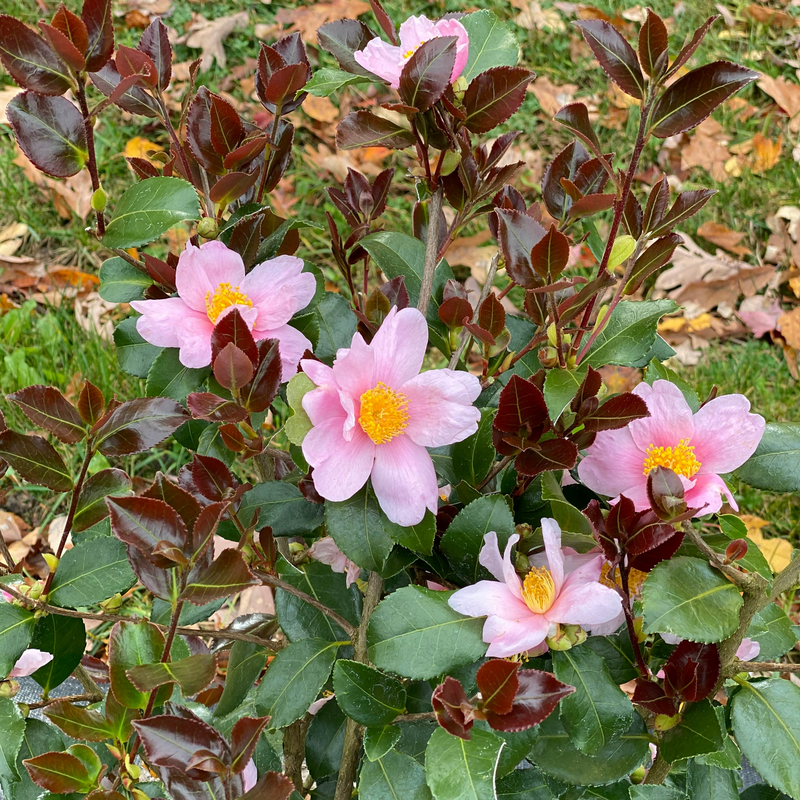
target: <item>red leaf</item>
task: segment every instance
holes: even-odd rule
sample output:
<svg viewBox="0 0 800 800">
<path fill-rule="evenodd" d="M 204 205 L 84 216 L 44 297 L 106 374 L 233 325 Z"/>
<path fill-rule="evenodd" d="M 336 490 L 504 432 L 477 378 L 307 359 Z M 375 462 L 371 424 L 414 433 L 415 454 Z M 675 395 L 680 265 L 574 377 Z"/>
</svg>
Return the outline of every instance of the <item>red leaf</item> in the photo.
<svg viewBox="0 0 800 800">
<path fill-rule="evenodd" d="M 51 21 L 51 25 L 68 38 L 81 54 L 85 54 L 87 50 L 89 41 L 86 26 L 81 18 L 66 8 L 62 1 L 59 6 Z"/>
<path fill-rule="evenodd" d="M 365 147 L 385 147 L 390 149 L 401 150 L 413 145 L 415 140 L 410 132 L 392 122 L 365 110 L 350 112 L 339 124 L 336 133 L 336 145 L 338 149 L 347 150 Z"/>
<path fill-rule="evenodd" d="M 80 72 L 85 66 L 85 59 L 82 53 L 72 42 L 69 37 L 57 28 L 40 20 L 39 25 L 45 38 L 55 52 L 70 68 L 76 72 Z"/>
<path fill-rule="evenodd" d="M 213 365 L 214 376 L 223 387 L 232 390 L 239 390 L 248 383 L 253 376 L 254 371 L 253 364 L 246 354 L 233 343 L 228 343 L 222 349 L 214 360 Z"/>
<path fill-rule="evenodd" d="M 55 387 L 37 386 L 29 386 L 8 396 L 7 399 L 17 404 L 31 421 L 50 432 L 63 442 L 74 444 L 84 439 L 86 435 L 83 423 L 75 407 Z"/>
<path fill-rule="evenodd" d="M 464 319 L 471 319 L 473 312 L 472 306 L 467 300 L 456 296 L 451 296 L 443 301 L 438 310 L 439 319 L 446 325 L 451 328 L 462 328 Z"/>
<path fill-rule="evenodd" d="M 640 63 L 648 76 L 657 76 L 664 72 L 668 64 L 668 32 L 665 24 L 659 16 L 648 9 L 646 19 L 640 30 L 638 44 L 638 50 Z"/>
<path fill-rule="evenodd" d="M 570 253 L 569 241 L 565 235 L 553 224 L 545 235 L 532 249 L 530 257 L 533 269 L 549 283 L 554 282 L 567 265 Z"/>
<path fill-rule="evenodd" d="M 244 352 L 253 364 L 258 363 L 258 348 L 248 325 L 237 308 L 233 308 L 229 313 L 225 314 L 215 325 L 211 340 L 212 352 L 212 362 L 227 344 L 231 343 Z"/>
<path fill-rule="evenodd" d="M 509 714 L 502 715 L 489 712 L 486 720 L 493 729 L 508 732 L 517 732 L 528 729 L 540 723 L 552 713 L 562 698 L 575 691 L 574 687 L 565 684 L 557 680 L 551 673 L 535 670 L 518 670 L 519 687 L 514 703 Z"/>
<path fill-rule="evenodd" d="M 625 427 L 633 420 L 644 418 L 649 416 L 647 405 L 641 397 L 632 393 L 625 393 L 611 398 L 602 404 L 588 416 L 581 419 L 582 423 L 588 431 L 600 431 L 613 430 Z"/>
<path fill-rule="evenodd" d="M 554 117 L 555 121 L 559 122 L 592 147 L 593 151 L 600 152 L 601 148 L 597 136 L 592 127 L 586 105 L 582 103 L 572 103 L 560 109 Z"/>
<path fill-rule="evenodd" d="M 721 667 L 718 646 L 714 644 L 705 644 L 683 640 L 673 652 L 664 667 L 664 686 L 666 694 L 670 697 L 680 697 L 689 702 L 697 702 L 707 697 L 713 690 L 719 677 Z"/>
<path fill-rule="evenodd" d="M 243 388 L 241 392 L 241 403 L 250 412 L 259 413 L 268 409 L 277 395 L 282 377 L 288 380 L 291 376 L 282 376 L 282 362 L 279 350 L 279 343 L 277 339 L 265 339 L 258 342 L 257 348 L 258 352 L 257 367 L 252 378 Z"/>
<path fill-rule="evenodd" d="M 202 495 L 209 500 L 216 502 L 221 500 L 239 484 L 224 463 L 216 458 L 195 454 L 191 466 L 192 475 L 195 485 Z"/>
<path fill-rule="evenodd" d="M 290 779 L 283 775 L 276 772 L 266 772 L 255 786 L 242 796 L 239 800 L 287 800 L 294 790 L 294 785 Z"/>
<path fill-rule="evenodd" d="M 479 669 L 476 677 L 477 685 L 482 697 L 482 709 L 499 714 L 506 714 L 511 711 L 519 686 L 519 680 L 517 674 L 520 664 L 497 659 L 493 659 L 484 663 Z"/>
<path fill-rule="evenodd" d="M 68 69 L 46 41 L 22 22 L 8 15 L 2 14 L 0 18 L 0 60 L 16 82 L 24 88 L 33 90 L 44 95 L 61 95 L 72 85 Z"/>
<path fill-rule="evenodd" d="M 405 64 L 400 76 L 399 95 L 405 104 L 422 112 L 426 111 L 439 100 L 450 85 L 450 79 L 455 62 L 457 38 L 453 36 L 441 36 L 424 42 Z"/>
<path fill-rule="evenodd" d="M 667 716 L 673 716 L 677 711 L 673 702 L 667 696 L 663 687 L 651 680 L 646 680 L 639 677 L 636 681 L 635 690 L 632 699 L 632 701 L 655 714 L 663 714 Z"/>
<path fill-rule="evenodd" d="M 187 399 L 187 406 L 195 418 L 204 419 L 214 422 L 233 423 L 246 421 L 249 416 L 246 410 L 231 400 L 227 400 L 212 393 L 204 392 L 197 392 L 189 395 Z"/>
<path fill-rule="evenodd" d="M 498 411 L 493 424 L 497 430 L 507 433 L 517 433 L 522 429 L 527 427 L 531 431 L 542 428 L 549 419 L 547 408 L 542 392 L 534 385 L 518 375 L 513 375 L 500 394 Z"/>
<path fill-rule="evenodd" d="M 520 473 L 527 476 L 534 476 L 546 471 L 572 469 L 577 461 L 578 449 L 576 445 L 567 439 L 557 438 L 539 442 L 536 449 L 526 449 L 518 456 L 515 462 L 515 469 Z"/>
<path fill-rule="evenodd" d="M 77 409 L 83 421 L 89 425 L 94 425 L 103 415 L 105 408 L 105 400 L 101 391 L 95 386 L 89 380 L 85 381 L 78 400 Z"/>
<path fill-rule="evenodd" d="M 621 34 L 611 23 L 598 19 L 579 20 L 574 23 L 581 31 L 586 41 L 603 69 L 622 90 L 637 99 L 642 99 L 645 92 L 645 82 L 634 50 Z"/>
<path fill-rule="evenodd" d="M 250 173 L 242 172 L 232 172 L 225 175 L 216 182 L 209 192 L 209 198 L 215 203 L 223 205 L 227 205 L 240 197 L 252 188 L 259 176 L 259 171 L 257 169 Z"/>
<path fill-rule="evenodd" d="M 141 79 L 137 76 L 132 76 L 124 80 L 119 73 L 113 58 L 109 60 L 99 71 L 89 74 L 92 82 L 98 90 L 118 106 L 130 113 L 150 117 L 158 117 L 159 109 L 155 100 L 142 89 L 136 85 Z"/>
<path fill-rule="evenodd" d="M 224 174 L 225 170 L 222 156 L 214 149 L 211 139 L 211 93 L 206 87 L 202 86 L 198 90 L 189 107 L 186 125 L 188 145 L 193 155 L 202 167 L 213 174 L 218 175 Z"/>
<path fill-rule="evenodd" d="M 505 327 L 506 321 L 506 312 L 495 293 L 490 292 L 481 305 L 479 310 L 478 323 L 480 327 L 487 331 L 496 339 L 502 332 Z"/>
<path fill-rule="evenodd" d="M 87 792 L 92 788 L 93 784 L 86 767 L 76 756 L 66 752 L 48 752 L 41 755 L 23 761 L 33 782 L 39 786 L 54 794 L 67 794 L 75 792 Z"/>
<path fill-rule="evenodd" d="M 0 432 L 0 459 L 4 460 L 22 476 L 29 483 L 41 485 L 58 492 L 70 491 L 73 487 L 72 475 L 59 454 L 47 440 L 37 436 L 26 436 L 9 429 Z"/>
<path fill-rule="evenodd" d="M 114 47 L 114 34 L 112 16 L 112 0 L 84 0 L 81 14 L 81 18 L 87 29 L 89 42 L 86 52 L 86 71 L 90 72 L 96 72 L 105 66 L 111 57 Z"/>
<path fill-rule="evenodd" d="M 543 283 L 536 274 L 531 263 L 531 250 L 545 235 L 545 229 L 528 214 L 518 210 L 498 208 L 493 212 L 497 220 L 497 237 L 509 276 L 517 283 L 525 288 L 535 288 Z"/>
<path fill-rule="evenodd" d="M 196 605 L 204 605 L 212 600 L 231 595 L 257 583 L 251 574 L 240 552 L 233 549 L 226 549 L 220 555 L 204 573 L 197 578 L 196 582 L 190 583 L 179 597 Z"/>
<path fill-rule="evenodd" d="M 252 718 L 247 716 L 237 720 L 231 732 L 231 741 L 232 759 L 231 766 L 234 773 L 240 773 L 245 769 L 257 745 L 259 736 L 269 722 L 269 717 Z"/>
<path fill-rule="evenodd" d="M 201 507 L 197 500 L 189 493 L 166 478 L 163 473 L 158 472 L 155 477 L 155 481 L 141 496 L 163 501 L 177 511 L 188 529 L 192 529 L 201 511 Z"/>
<path fill-rule="evenodd" d="M 481 134 L 489 131 L 506 121 L 519 109 L 525 97 L 528 84 L 534 79 L 535 73 L 525 67 L 500 66 L 488 69 L 475 77 L 470 83 L 464 95 L 463 104 L 466 115 L 464 125 L 471 132 Z"/>
<path fill-rule="evenodd" d="M 123 79 L 139 75 L 145 83 L 154 87 L 158 82 L 158 75 L 156 67 L 151 58 L 145 53 L 140 50 L 121 45 L 117 50 L 115 61 L 118 71 Z"/>
<path fill-rule="evenodd" d="M 579 167 L 592 159 L 589 154 L 580 142 L 573 141 L 557 154 L 545 172 L 542 181 L 542 196 L 548 211 L 556 220 L 561 219 L 565 212 L 569 210 L 572 202 L 566 195 L 561 183 L 562 177 L 573 181 Z"/>
<path fill-rule="evenodd" d="M 684 489 L 681 479 L 673 470 L 663 467 L 656 467 L 647 475 L 647 492 L 652 510 L 661 520 L 670 520 L 683 514 L 687 511 L 687 504 L 684 498 Z"/>
<path fill-rule="evenodd" d="M 152 398 L 138 398 L 124 403 L 113 410 L 97 423 L 92 430 L 96 446 L 104 456 L 122 456 L 144 451 L 158 444 L 177 430 L 190 416 L 176 401 L 161 397 Z"/>
<path fill-rule="evenodd" d="M 155 65 L 158 81 L 158 85 L 161 90 L 165 90 L 169 85 L 172 72 L 172 51 L 168 36 L 168 30 L 160 18 L 156 17 L 150 23 L 143 33 L 139 42 L 138 49 L 149 57 Z"/>
<path fill-rule="evenodd" d="M 474 718 L 464 712 L 472 710 L 471 704 L 460 682 L 449 675 L 433 692 L 431 702 L 439 724 L 446 730 L 453 735 L 466 740 L 471 738 L 470 730 L 474 722 Z"/>
<path fill-rule="evenodd" d="M 211 117 L 210 136 L 212 145 L 218 154 L 223 158 L 236 149 L 244 137 L 245 131 L 239 115 L 230 103 L 214 93 L 210 93 L 211 107 Z"/>
<path fill-rule="evenodd" d="M 709 189 L 701 189 L 692 191 L 683 192 L 679 194 L 670 210 L 665 216 L 658 227 L 650 232 L 652 237 L 659 236 L 669 232 L 672 227 L 689 218 L 698 212 L 717 191 Z"/>
</svg>

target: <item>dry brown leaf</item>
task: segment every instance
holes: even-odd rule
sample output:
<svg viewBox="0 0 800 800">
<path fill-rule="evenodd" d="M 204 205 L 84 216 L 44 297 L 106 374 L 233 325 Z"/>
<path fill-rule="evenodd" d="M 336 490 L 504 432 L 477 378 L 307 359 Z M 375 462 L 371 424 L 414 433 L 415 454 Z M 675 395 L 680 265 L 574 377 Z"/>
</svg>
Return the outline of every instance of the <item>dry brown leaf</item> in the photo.
<svg viewBox="0 0 800 800">
<path fill-rule="evenodd" d="M 773 78 L 763 73 L 757 84 L 759 88 L 772 98 L 788 116 L 790 120 L 789 127 L 791 131 L 797 133 L 800 127 L 800 84 L 790 82 L 783 77 Z"/>
<path fill-rule="evenodd" d="M 796 381 L 800 380 L 800 368 L 798 367 L 797 356 L 798 351 L 787 345 L 783 345 L 783 351 L 785 360 L 790 373 L 793 379 Z"/>
<path fill-rule="evenodd" d="M 12 542 L 21 540 L 27 532 L 29 528 L 25 521 L 18 516 L 10 512 L 0 509 L 0 534 L 7 545 Z"/>
<path fill-rule="evenodd" d="M 757 133 L 753 138 L 753 146 L 752 157 L 749 163 L 751 169 L 754 174 L 760 174 L 767 171 L 777 165 L 780 159 L 780 155 L 783 141 L 781 134 L 775 142 L 765 137 L 760 133 Z"/>
<path fill-rule="evenodd" d="M 146 160 L 155 165 L 161 165 L 155 161 L 147 154 L 150 152 L 163 152 L 164 148 L 160 145 L 152 142 L 140 136 L 136 136 L 129 140 L 126 144 L 122 154 L 125 158 L 141 158 Z"/>
<path fill-rule="evenodd" d="M 641 370 L 635 367 L 615 366 L 606 366 L 599 369 L 603 382 L 611 393 L 615 394 L 629 392 L 642 381 Z"/>
<path fill-rule="evenodd" d="M 773 572 L 777 573 L 786 567 L 790 563 L 793 550 L 792 545 L 786 540 L 779 538 L 766 539 L 760 530 L 770 523 L 757 517 L 742 514 L 741 518 L 748 528 L 748 536 L 761 550 Z"/>
<path fill-rule="evenodd" d="M 521 11 L 513 21 L 519 26 L 531 30 L 545 30 L 553 32 L 566 32 L 566 24 L 557 10 L 550 8 L 543 9 L 538 0 L 527 2 L 518 0 L 514 2 L 511 3 Z"/>
<path fill-rule="evenodd" d="M 776 299 L 767 297 L 763 295 L 756 295 L 744 299 L 736 313 L 757 339 L 776 329 L 778 317 L 783 313 Z"/>
<path fill-rule="evenodd" d="M 83 170 L 69 178 L 57 180 L 45 175 L 37 169 L 17 147 L 17 154 L 13 162 L 22 168 L 27 178 L 33 183 L 41 188 L 50 196 L 59 215 L 66 219 L 71 219 L 73 212 L 85 221 L 91 211 L 90 204 L 92 193 L 91 179 L 87 170 Z"/>
<path fill-rule="evenodd" d="M 545 113 L 550 116 L 554 116 L 561 107 L 572 102 L 575 93 L 578 89 L 577 85 L 570 84 L 556 85 L 545 74 L 528 86 L 527 90 L 534 94 Z"/>
<path fill-rule="evenodd" d="M 469 267 L 473 277 L 481 284 L 485 281 L 487 272 L 492 259 L 497 253 L 497 246 L 482 246 L 493 237 L 487 229 L 473 236 L 458 238 L 448 249 L 445 257 L 450 265 L 461 265 Z"/>
<path fill-rule="evenodd" d="M 125 26 L 129 29 L 137 29 L 142 30 L 147 28 L 150 23 L 150 17 L 138 10 L 132 10 L 125 15 Z"/>
<path fill-rule="evenodd" d="M 634 106 L 638 106 L 640 101 L 620 89 L 615 83 L 611 83 L 608 93 L 609 99 L 614 106 L 619 109 L 627 109 Z"/>
<path fill-rule="evenodd" d="M 788 346 L 796 350 L 800 349 L 800 308 L 796 308 L 791 311 L 783 314 L 777 318 L 777 325 Z"/>
<path fill-rule="evenodd" d="M 338 119 L 340 114 L 339 109 L 326 97 L 317 97 L 309 94 L 304 101 L 302 107 L 303 112 L 312 119 L 325 123 L 331 123 Z"/>
<path fill-rule="evenodd" d="M 716 120 L 709 118 L 700 125 L 686 147 L 682 148 L 680 152 L 682 170 L 689 170 L 693 167 L 700 167 L 706 170 L 717 183 L 725 183 L 729 177 L 725 170 L 725 164 L 730 156 L 727 146 L 728 136 Z"/>
<path fill-rule="evenodd" d="M 786 11 L 766 7 L 758 4 L 753 3 L 744 9 L 745 16 L 756 22 L 778 28 L 785 29 L 796 27 L 798 21 Z"/>
<path fill-rule="evenodd" d="M 274 20 L 282 25 L 290 25 L 287 32 L 300 32 L 302 39 L 309 44 L 317 45 L 317 31 L 320 26 L 328 22 L 344 18 L 354 19 L 370 10 L 370 4 L 361 0 L 331 0 L 331 2 L 321 2 L 310 5 L 293 8 L 282 8 L 278 10 Z"/>
<path fill-rule="evenodd" d="M 13 86 L 4 87 L 0 91 L 0 123 L 5 124 L 9 124 L 6 113 L 6 110 L 9 103 L 16 95 L 24 91 L 21 87 Z"/>
<path fill-rule="evenodd" d="M 234 30 L 246 28 L 248 23 L 248 13 L 243 11 L 238 13 L 209 20 L 199 14 L 193 14 L 193 21 L 190 25 L 186 34 L 178 37 L 177 42 L 191 48 L 201 49 L 201 56 L 202 60 L 201 69 L 206 70 L 210 68 L 215 60 L 222 69 L 226 64 L 226 57 L 223 45 L 224 41 Z"/>
<path fill-rule="evenodd" d="M 115 314 L 118 304 L 108 302 L 104 300 L 94 291 L 83 297 L 79 296 L 75 298 L 74 309 L 76 320 L 81 327 L 88 333 L 92 335 L 98 335 L 106 341 L 112 340 L 116 319 Z"/>
<path fill-rule="evenodd" d="M 734 231 L 719 223 L 709 221 L 702 224 L 697 231 L 698 235 L 710 242 L 722 248 L 739 256 L 747 255 L 751 253 L 750 249 L 745 246 L 739 244 L 744 237 L 746 233 Z"/>
</svg>

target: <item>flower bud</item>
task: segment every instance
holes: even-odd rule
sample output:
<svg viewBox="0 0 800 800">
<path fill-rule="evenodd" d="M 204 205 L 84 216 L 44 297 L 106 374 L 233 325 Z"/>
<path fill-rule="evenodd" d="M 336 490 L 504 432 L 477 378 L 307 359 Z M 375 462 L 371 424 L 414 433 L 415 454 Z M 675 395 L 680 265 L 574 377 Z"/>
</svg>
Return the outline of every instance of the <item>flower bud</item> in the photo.
<svg viewBox="0 0 800 800">
<path fill-rule="evenodd" d="M 59 563 L 59 559 L 53 554 L 43 553 L 42 557 L 45 561 L 50 571 L 51 572 L 55 572 Z"/>
<path fill-rule="evenodd" d="M 647 769 L 643 766 L 639 766 L 634 772 L 630 774 L 630 780 L 632 784 L 636 785 L 641 784 L 646 776 Z"/>
<path fill-rule="evenodd" d="M 103 611 L 109 613 L 117 611 L 122 606 L 123 600 L 122 595 L 118 592 L 110 598 L 100 603 L 100 606 Z"/>
<path fill-rule="evenodd" d="M 42 594 L 44 586 L 43 582 L 39 580 L 29 587 L 28 587 L 27 595 L 32 599 L 36 600 L 42 598 Z"/>
<path fill-rule="evenodd" d="M 112 756 L 119 761 L 123 758 L 122 752 L 119 748 L 113 745 L 106 743 L 106 747 Z"/>
<path fill-rule="evenodd" d="M 745 556 L 748 550 L 748 542 L 744 539 L 740 538 L 733 541 L 727 546 L 725 553 L 725 563 L 730 563 L 739 560 Z"/>
<path fill-rule="evenodd" d="M 555 347 L 549 346 L 538 349 L 538 357 L 541 365 L 546 368 L 554 368 L 558 363 L 558 357 Z"/>
<path fill-rule="evenodd" d="M 205 217 L 199 221 L 197 228 L 197 234 L 206 239 L 215 239 L 218 234 L 218 227 L 216 221 L 210 217 Z"/>
<path fill-rule="evenodd" d="M 130 754 L 125 754 L 125 769 L 128 775 L 135 780 L 138 780 L 141 774 L 141 768 L 137 765 L 133 763 L 130 757 Z"/>
<path fill-rule="evenodd" d="M 553 347 L 557 347 L 557 336 L 555 323 L 550 323 L 547 329 L 547 336 L 548 340 Z"/>
<path fill-rule="evenodd" d="M 105 210 L 107 202 L 107 196 L 102 187 L 99 187 L 91 196 L 90 204 L 92 209 L 97 212 L 102 212 Z"/>
<path fill-rule="evenodd" d="M 12 698 L 20 691 L 20 684 L 15 680 L 5 680 L 0 682 L 0 698 Z"/>
<path fill-rule="evenodd" d="M 546 638 L 545 642 L 551 650 L 558 651 L 566 651 L 585 642 L 587 637 L 586 631 L 579 626 L 575 625 L 559 625 L 556 633 L 552 636 Z"/>
<path fill-rule="evenodd" d="M 456 80 L 452 85 L 453 90 L 456 97 L 459 101 L 462 101 L 465 92 L 468 86 L 468 82 L 465 77 L 459 76 Z"/>
<path fill-rule="evenodd" d="M 678 713 L 671 716 L 664 714 L 660 714 L 656 715 L 654 723 L 654 729 L 661 732 L 666 731 L 676 726 L 681 721 L 681 714 Z"/>
</svg>

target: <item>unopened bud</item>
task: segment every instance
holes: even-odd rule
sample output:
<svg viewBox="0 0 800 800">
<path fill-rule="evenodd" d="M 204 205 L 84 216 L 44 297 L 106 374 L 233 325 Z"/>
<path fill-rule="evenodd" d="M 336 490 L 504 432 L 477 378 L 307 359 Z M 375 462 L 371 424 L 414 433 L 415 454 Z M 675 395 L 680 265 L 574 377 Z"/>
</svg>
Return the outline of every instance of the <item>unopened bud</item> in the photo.
<svg viewBox="0 0 800 800">
<path fill-rule="evenodd" d="M 215 239 L 218 234 L 218 227 L 216 221 L 210 217 L 205 217 L 199 221 L 197 228 L 197 234 L 206 239 Z"/>
<path fill-rule="evenodd" d="M 135 780 L 138 780 L 141 774 L 141 768 L 137 765 L 133 763 L 131 759 L 130 754 L 125 754 L 125 768 L 128 775 Z"/>
<path fill-rule="evenodd" d="M 150 800 L 149 796 L 141 790 L 137 788 L 133 788 L 130 790 L 133 800 Z"/>
<path fill-rule="evenodd" d="M 547 336 L 548 340 L 553 347 L 557 347 L 557 336 L 555 323 L 550 323 L 547 329 Z"/>
<path fill-rule="evenodd" d="M 115 612 L 122 606 L 123 600 L 122 595 L 118 592 L 110 598 L 100 603 L 101 609 L 106 612 Z"/>
<path fill-rule="evenodd" d="M 538 349 L 538 358 L 541 365 L 546 368 L 554 368 L 558 363 L 558 356 L 555 347 L 549 346 Z"/>
<path fill-rule="evenodd" d="M 37 581 L 29 587 L 27 593 L 30 598 L 36 600 L 42 598 L 42 594 L 44 586 L 43 581 Z M 56 559 L 56 566 L 58 562 Z M 50 566 L 49 562 L 47 566 Z"/>
<path fill-rule="evenodd" d="M 122 752 L 119 748 L 113 745 L 106 743 L 106 747 L 112 756 L 119 761 L 123 758 Z"/>
<path fill-rule="evenodd" d="M 99 187 L 91 196 L 90 204 L 92 209 L 97 212 L 102 212 L 105 210 L 107 203 L 107 196 L 102 187 Z"/>
<path fill-rule="evenodd" d="M 43 553 L 42 556 L 51 572 L 55 572 L 59 563 L 59 559 L 53 554 Z"/>
<path fill-rule="evenodd" d="M 5 680 L 0 682 L 0 698 L 12 698 L 20 691 L 20 684 L 14 680 Z"/>
<path fill-rule="evenodd" d="M 551 637 L 546 637 L 546 643 L 551 650 L 558 651 L 566 651 L 585 642 L 587 637 L 586 631 L 579 626 L 575 625 L 559 625 L 556 634 Z"/>
<path fill-rule="evenodd" d="M 655 716 L 654 727 L 656 731 L 661 731 L 661 732 L 669 730 L 677 725 L 681 720 L 681 716 L 679 713 L 671 716 L 664 714 L 659 714 Z"/>
<path fill-rule="evenodd" d="M 647 771 L 644 766 L 639 766 L 634 772 L 630 774 L 630 780 L 632 784 L 636 785 L 641 784 L 646 776 Z"/>
<path fill-rule="evenodd" d="M 465 77 L 459 76 L 456 80 L 452 85 L 455 96 L 460 102 L 463 98 L 464 93 L 468 86 L 468 82 Z"/>
<path fill-rule="evenodd" d="M 748 548 L 748 542 L 744 539 L 739 538 L 729 543 L 725 552 L 725 562 L 728 563 L 739 560 L 747 554 Z"/>
</svg>

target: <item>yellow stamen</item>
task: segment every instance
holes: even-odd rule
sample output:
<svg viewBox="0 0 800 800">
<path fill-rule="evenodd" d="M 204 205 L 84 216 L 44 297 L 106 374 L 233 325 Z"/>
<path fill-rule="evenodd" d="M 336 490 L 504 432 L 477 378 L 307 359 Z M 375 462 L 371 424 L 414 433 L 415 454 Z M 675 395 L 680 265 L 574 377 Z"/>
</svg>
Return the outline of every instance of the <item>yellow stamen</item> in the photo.
<svg viewBox="0 0 800 800">
<path fill-rule="evenodd" d="M 407 60 L 418 50 L 422 43 L 416 45 L 407 51 L 403 55 L 403 60 Z"/>
<path fill-rule="evenodd" d="M 208 317 L 212 323 L 216 323 L 221 314 L 230 307 L 236 305 L 240 305 L 252 307 L 253 303 L 247 295 L 239 291 L 239 286 L 232 287 L 230 283 L 220 283 L 214 292 L 208 292 L 205 297 Z"/>
<path fill-rule="evenodd" d="M 409 417 L 407 410 L 407 397 L 401 393 L 396 392 L 381 382 L 377 386 L 361 395 L 359 423 L 366 434 L 377 444 L 385 444 L 404 431 L 407 426 Z"/>
<path fill-rule="evenodd" d="M 682 439 L 676 447 L 657 447 L 653 444 L 649 445 L 646 451 L 647 456 L 643 465 L 643 471 L 646 476 L 657 467 L 666 467 L 687 478 L 691 478 L 697 473 L 701 466 L 694 454 L 694 446 L 689 445 L 687 439 Z"/>
<path fill-rule="evenodd" d="M 552 575 L 546 567 L 533 567 L 525 577 L 522 589 L 523 599 L 533 613 L 543 613 L 549 610 L 555 600 L 555 585 Z"/>
<path fill-rule="evenodd" d="M 643 582 L 648 574 L 634 568 L 629 571 L 628 582 L 630 593 L 638 596 Z M 621 588 L 621 578 L 618 570 L 614 572 L 615 581 L 612 581 L 610 575 L 610 563 L 604 562 L 602 566 L 599 582 L 603 585 L 609 588 L 614 588 L 615 584 Z"/>
</svg>

